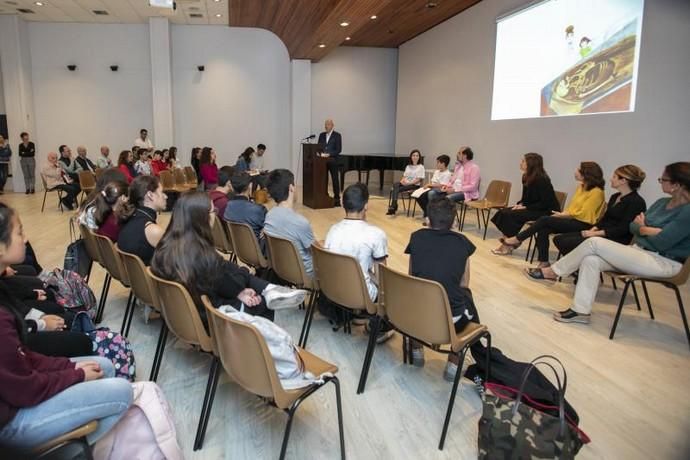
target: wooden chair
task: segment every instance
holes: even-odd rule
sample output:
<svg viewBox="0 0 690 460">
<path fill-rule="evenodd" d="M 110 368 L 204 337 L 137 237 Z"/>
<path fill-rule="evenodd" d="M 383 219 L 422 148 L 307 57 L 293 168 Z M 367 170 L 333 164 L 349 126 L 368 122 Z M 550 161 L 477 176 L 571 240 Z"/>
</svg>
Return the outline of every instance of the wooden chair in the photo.
<svg viewBox="0 0 690 460">
<path fill-rule="evenodd" d="M 272 268 L 276 275 L 283 280 L 296 288 L 308 290 L 310 293 L 310 299 L 306 309 L 306 312 L 298 344 L 302 347 L 306 349 L 306 338 L 305 336 L 308 319 L 313 315 L 313 310 L 316 306 L 316 295 L 318 288 L 316 281 L 306 273 L 302 258 L 293 242 L 287 239 L 275 236 L 266 235 L 268 248 L 271 255 Z"/>
<path fill-rule="evenodd" d="M 81 190 L 82 203 L 85 198 L 96 188 L 96 179 L 94 174 L 90 171 L 79 171 L 78 175 L 79 183 Z"/>
<path fill-rule="evenodd" d="M 102 175 L 107 168 L 96 168 L 96 169 L 94 172 L 94 173 L 96 180 L 97 181 Z"/>
<path fill-rule="evenodd" d="M 467 210 L 471 208 L 476 210 L 478 229 L 481 230 L 482 221 L 484 226 L 483 240 L 486 238 L 491 211 L 495 209 L 507 208 L 508 204 L 512 185 L 509 181 L 494 180 L 489 183 L 487 190 L 483 199 L 458 203 L 461 208 L 460 232 L 464 229 L 464 223 Z M 480 211 L 482 216 L 480 221 Z"/>
<path fill-rule="evenodd" d="M 160 303 L 157 297 L 153 281 L 150 277 L 142 260 L 136 255 L 122 251 L 116 244 L 115 249 L 122 263 L 123 268 L 127 275 L 131 285 L 131 291 L 136 299 L 146 305 L 153 307 L 156 311 L 160 312 Z M 125 319 L 126 323 L 124 330 L 128 333 L 130 328 L 134 311 L 134 307 L 129 310 L 129 317 Z M 154 354 L 154 359 L 159 355 Z M 154 367 L 156 363 L 154 360 Z"/>
<path fill-rule="evenodd" d="M 53 439 L 37 447 L 32 450 L 33 458 L 84 458 L 87 460 L 92 460 L 92 452 L 85 437 L 96 431 L 98 427 L 98 421 L 94 420 L 67 433 Z M 78 449 L 78 456 L 67 455 L 63 456 L 60 450 L 72 443 L 77 443 L 80 445 Z"/>
<path fill-rule="evenodd" d="M 44 191 L 44 196 L 43 198 L 41 212 L 44 212 L 45 203 L 47 198 L 47 194 L 52 192 L 56 192 L 58 197 L 58 205 L 61 212 L 64 212 L 62 201 L 63 197 L 63 191 L 58 188 L 48 188 L 46 180 L 42 173 L 40 175 Z"/>
<path fill-rule="evenodd" d="M 165 327 L 159 340 L 160 348 L 158 352 L 157 366 L 152 371 L 151 381 L 155 381 L 162 361 L 168 330 L 173 333 L 181 342 L 197 348 L 202 352 L 212 354 L 212 361 L 209 371 L 208 380 L 193 449 L 198 451 L 202 447 L 209 416 L 220 374 L 219 360 L 214 351 L 212 338 L 206 330 L 202 321 L 198 310 L 187 289 L 181 284 L 165 280 L 154 275 L 149 267 L 147 271 L 153 282 L 160 305 Z"/>
<path fill-rule="evenodd" d="M 381 283 L 384 290 L 384 310 L 389 323 L 404 336 L 408 344 L 405 354 L 405 362 L 412 362 L 412 349 L 408 341 L 412 339 L 438 352 L 456 355 L 459 359 L 459 365 L 451 392 L 440 441 L 438 448 L 443 449 L 459 382 L 463 374 L 464 359 L 468 349 L 483 337 L 487 338 L 487 348 L 491 349 L 491 336 L 486 325 L 470 323 L 460 332 L 456 333 L 451 310 L 446 292 L 442 285 L 434 281 L 415 277 L 381 266 Z M 363 373 L 361 387 L 363 392 L 370 361 Z M 485 383 L 489 380 L 489 352 L 487 355 Z M 371 345 L 371 356 L 376 346 Z M 447 345 L 447 349 L 440 348 Z"/>
<path fill-rule="evenodd" d="M 247 223 L 229 222 L 230 236 L 238 259 L 245 264 L 255 269 L 257 273 L 264 272 L 270 268 L 269 260 L 263 255 L 259 243 L 253 230 Z"/>
<path fill-rule="evenodd" d="M 198 186 L 198 179 L 195 171 L 193 167 L 191 166 L 185 166 L 184 171 L 186 179 L 186 183 L 189 185 L 190 189 L 196 189 Z"/>
<path fill-rule="evenodd" d="M 341 398 L 339 380 L 335 375 L 338 370 L 337 366 L 325 361 L 303 349 L 297 348 L 297 352 L 304 365 L 304 370 L 315 375 L 332 374 L 324 377 L 322 383 L 314 383 L 304 388 L 293 390 L 284 390 L 276 372 L 276 365 L 263 337 L 254 326 L 230 318 L 212 307 L 205 296 L 203 300 L 207 313 L 215 346 L 224 369 L 245 390 L 260 397 L 268 399 L 272 405 L 286 412 L 288 416 L 279 459 L 285 458 L 294 415 L 303 401 L 331 381 L 335 387 L 340 441 L 341 459 L 345 459 L 345 447 Z"/>
<path fill-rule="evenodd" d="M 215 249 L 224 254 L 230 256 L 230 260 L 234 262 L 236 259 L 234 252 L 234 247 L 231 238 L 229 234 L 229 230 L 221 216 L 215 215 L 213 221 L 211 228 Z"/>
<path fill-rule="evenodd" d="M 172 170 L 175 186 L 179 189 L 185 191 L 192 190 L 196 189 L 196 185 L 189 184 L 185 173 L 183 169 L 179 168 L 175 168 Z"/>
<path fill-rule="evenodd" d="M 646 283 L 658 283 L 674 291 L 676 296 L 678 306 L 683 323 L 688 344 L 690 347 L 690 330 L 681 294 L 679 288 L 687 283 L 690 276 L 690 257 L 684 263 L 679 273 L 673 277 L 667 278 L 649 278 L 621 273 L 613 274 L 624 283 L 624 285 L 616 315 L 612 327 L 609 338 L 613 339 L 622 311 L 627 292 L 631 285 L 634 288 L 635 281 L 640 281 L 642 285 L 650 316 L 653 321 L 655 319 Z M 639 300 L 636 291 L 634 291 L 635 299 L 639 310 Z"/>
<path fill-rule="evenodd" d="M 534 235 L 531 235 L 529 239 L 528 246 L 525 256 L 525 261 L 529 260 L 532 264 L 536 251 L 536 244 L 533 249 L 532 245 L 534 239 Z M 562 212 L 565 207 L 565 204 L 568 196 L 567 192 L 556 191 L 554 192 L 559 205 L 559 211 Z M 529 221 L 524 224 L 528 227 L 534 224 L 535 221 Z M 531 249 L 531 255 L 529 254 Z"/>
<path fill-rule="evenodd" d="M 324 249 L 316 244 L 312 244 L 312 252 L 315 275 L 318 281 L 319 290 L 328 299 L 346 311 L 348 315 L 355 314 L 366 315 L 371 319 L 373 324 L 369 334 L 368 347 L 366 351 L 357 393 L 363 392 L 366 378 L 366 369 L 368 369 L 376 342 L 377 335 L 380 329 L 381 316 L 379 312 L 379 304 L 372 301 L 360 266 L 356 258 L 348 255 L 338 254 Z M 303 342 L 304 347 L 306 344 L 315 308 L 309 314 L 307 328 Z M 345 321 L 345 332 L 351 332 L 349 321 Z"/>
<path fill-rule="evenodd" d="M 124 287 L 130 289 L 121 327 L 119 332 L 125 337 L 127 337 L 128 331 L 128 319 L 132 317 L 130 310 L 134 311 L 135 301 L 128 274 L 123 265 L 120 257 L 113 242 L 107 237 L 97 234 L 93 234 L 98 247 L 102 262 L 110 276 L 110 280 L 115 279 L 121 283 Z M 95 322 L 100 322 L 102 317 L 110 285 L 109 280 L 102 303 L 97 312 Z"/>
<path fill-rule="evenodd" d="M 188 190 L 188 187 L 185 185 L 181 187 L 176 185 L 173 174 L 170 170 L 164 170 L 159 172 L 159 176 L 160 182 L 165 193 L 182 193 Z"/>
</svg>

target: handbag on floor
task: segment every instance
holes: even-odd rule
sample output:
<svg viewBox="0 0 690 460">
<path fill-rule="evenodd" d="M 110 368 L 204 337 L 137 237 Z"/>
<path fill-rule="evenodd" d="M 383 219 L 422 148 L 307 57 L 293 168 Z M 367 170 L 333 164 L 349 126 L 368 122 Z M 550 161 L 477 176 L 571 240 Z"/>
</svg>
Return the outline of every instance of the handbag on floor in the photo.
<svg viewBox="0 0 690 460">
<path fill-rule="evenodd" d="M 483 411 L 479 423 L 479 434 L 478 438 L 479 450 L 478 458 L 484 460 L 526 459 L 530 458 L 549 459 L 573 459 L 583 445 L 591 441 L 565 413 L 565 393 L 567 386 L 567 376 L 564 368 L 557 358 L 547 355 L 542 355 L 533 360 L 523 374 L 519 389 L 492 383 L 487 383 L 483 401 Z M 525 395 L 524 388 L 530 373 L 535 370 L 537 365 L 543 365 L 551 369 L 555 375 L 559 397 L 557 407 L 545 405 L 531 400 Z M 554 409 L 557 409 L 558 416 L 552 415 Z M 557 367 L 561 370 L 563 378 L 558 374 Z"/>
</svg>

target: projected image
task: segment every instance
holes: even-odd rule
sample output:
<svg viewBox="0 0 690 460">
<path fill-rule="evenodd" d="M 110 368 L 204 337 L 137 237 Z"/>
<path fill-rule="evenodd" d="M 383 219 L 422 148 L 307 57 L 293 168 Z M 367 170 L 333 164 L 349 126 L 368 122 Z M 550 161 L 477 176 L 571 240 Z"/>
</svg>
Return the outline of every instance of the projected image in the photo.
<svg viewBox="0 0 690 460">
<path fill-rule="evenodd" d="M 548 0 L 502 19 L 498 23 L 492 116 L 493 120 L 633 111 L 643 9 L 643 0 Z"/>
</svg>

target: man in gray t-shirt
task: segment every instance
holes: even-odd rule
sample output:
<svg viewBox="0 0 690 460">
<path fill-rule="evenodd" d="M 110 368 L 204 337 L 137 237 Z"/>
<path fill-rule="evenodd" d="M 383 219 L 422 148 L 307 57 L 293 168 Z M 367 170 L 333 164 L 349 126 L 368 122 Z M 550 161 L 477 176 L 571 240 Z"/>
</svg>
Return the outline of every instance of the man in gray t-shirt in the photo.
<svg viewBox="0 0 690 460">
<path fill-rule="evenodd" d="M 313 276 L 313 267 L 311 251 L 310 247 L 315 240 L 311 226 L 308 220 L 293 210 L 295 189 L 293 173 L 286 169 L 278 169 L 271 172 L 268 177 L 267 186 L 268 192 L 277 204 L 266 214 L 264 232 L 269 235 L 288 239 L 296 246 L 302 258 L 306 272 L 309 276 Z"/>
</svg>

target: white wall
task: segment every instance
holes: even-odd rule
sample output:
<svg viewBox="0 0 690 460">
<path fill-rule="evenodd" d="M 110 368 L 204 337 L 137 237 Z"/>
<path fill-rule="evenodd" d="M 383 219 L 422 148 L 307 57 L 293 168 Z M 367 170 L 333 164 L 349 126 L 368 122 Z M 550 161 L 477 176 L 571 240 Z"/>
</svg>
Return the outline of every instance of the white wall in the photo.
<svg viewBox="0 0 690 460">
<path fill-rule="evenodd" d="M 2 76 L 2 64 L 0 61 L 0 114 L 5 114 L 5 103 L 4 90 Z"/>
<path fill-rule="evenodd" d="M 335 123 L 335 129 L 343 135 L 343 153 L 395 153 L 397 76 L 398 68 L 398 49 L 342 47 L 335 49 L 319 62 L 312 64 L 312 133 L 317 134 L 324 130 L 324 120 L 331 117 Z"/>
<path fill-rule="evenodd" d="M 115 159 L 120 150 L 130 148 L 141 127 L 151 127 L 152 121 L 151 70 L 148 31 L 148 25 L 67 24 L 31 22 L 29 26 L 32 71 L 39 163 L 50 150 L 57 151 L 59 144 L 71 145 L 73 152 L 78 144 L 85 145 L 93 157 L 101 145 L 108 144 Z M 65 67 L 69 64 L 76 64 L 79 68 L 72 73 Z M 114 64 L 119 65 L 119 71 L 113 73 L 109 67 Z"/>
<path fill-rule="evenodd" d="M 266 30 L 218 26 L 172 26 L 174 124 L 176 142 L 185 162 L 189 161 L 189 153 L 193 146 L 211 145 L 216 148 L 219 164 L 233 164 L 246 147 L 262 143 L 267 144 L 266 167 L 290 167 L 291 148 L 290 139 L 290 62 L 287 50 L 278 37 Z M 196 65 L 205 65 L 205 72 L 199 72 Z"/>
<path fill-rule="evenodd" d="M 634 113 L 539 119 L 490 121 L 492 78 L 495 42 L 495 17 L 527 2 L 523 0 L 485 0 L 400 47 L 399 66 L 396 151 L 407 151 L 418 146 L 425 154 L 454 153 L 460 145 L 471 145 L 482 169 L 483 185 L 493 178 L 513 180 L 513 200 L 520 194 L 518 164 L 521 153 L 532 151 L 541 153 L 556 188 L 572 192 L 573 186 L 572 173 L 582 159 L 599 161 L 608 176 L 620 164 L 634 163 L 646 170 L 648 177 L 642 191 L 649 201 L 661 195 L 656 179 L 666 163 L 690 159 L 690 93 L 688 89 L 690 28 L 690 2 L 677 0 L 646 0 L 643 22 L 636 109 Z"/>
</svg>

